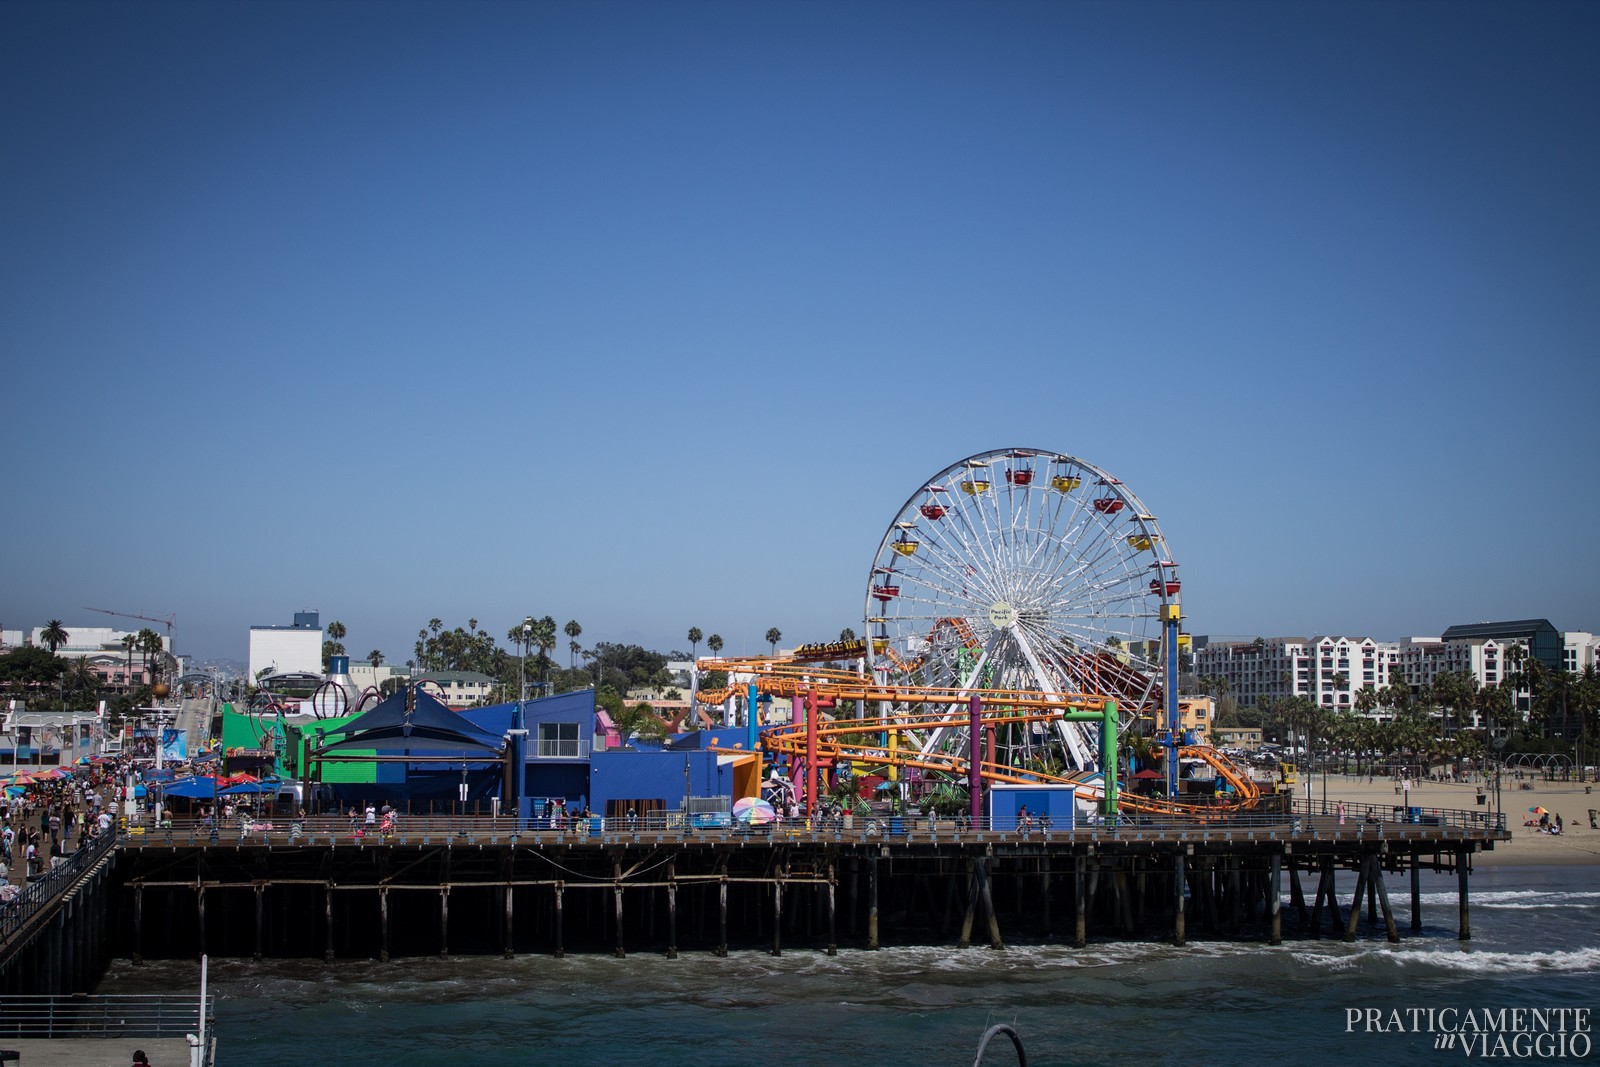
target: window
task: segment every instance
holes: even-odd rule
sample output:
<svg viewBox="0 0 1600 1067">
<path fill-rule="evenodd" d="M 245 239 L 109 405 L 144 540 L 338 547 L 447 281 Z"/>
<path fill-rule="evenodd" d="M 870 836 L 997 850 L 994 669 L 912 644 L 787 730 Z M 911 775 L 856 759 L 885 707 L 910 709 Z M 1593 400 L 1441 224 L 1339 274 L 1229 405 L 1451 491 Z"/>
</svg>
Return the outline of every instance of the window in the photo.
<svg viewBox="0 0 1600 1067">
<path fill-rule="evenodd" d="M 538 756 L 543 757 L 576 758 L 581 755 L 578 733 L 579 727 L 577 723 L 540 723 L 538 729 Z"/>
</svg>

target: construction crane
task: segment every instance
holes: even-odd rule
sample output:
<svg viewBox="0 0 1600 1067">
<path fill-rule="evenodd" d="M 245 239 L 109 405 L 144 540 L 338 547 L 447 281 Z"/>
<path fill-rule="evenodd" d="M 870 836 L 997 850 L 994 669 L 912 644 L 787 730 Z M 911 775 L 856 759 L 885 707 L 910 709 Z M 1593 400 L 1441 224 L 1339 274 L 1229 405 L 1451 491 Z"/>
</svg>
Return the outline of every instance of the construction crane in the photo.
<svg viewBox="0 0 1600 1067">
<path fill-rule="evenodd" d="M 169 644 L 176 618 L 175 614 L 170 614 L 163 617 L 156 617 L 135 613 L 129 613 L 90 607 L 86 607 L 82 609 L 119 617 L 132 618 L 164 624 L 166 628 Z"/>
</svg>

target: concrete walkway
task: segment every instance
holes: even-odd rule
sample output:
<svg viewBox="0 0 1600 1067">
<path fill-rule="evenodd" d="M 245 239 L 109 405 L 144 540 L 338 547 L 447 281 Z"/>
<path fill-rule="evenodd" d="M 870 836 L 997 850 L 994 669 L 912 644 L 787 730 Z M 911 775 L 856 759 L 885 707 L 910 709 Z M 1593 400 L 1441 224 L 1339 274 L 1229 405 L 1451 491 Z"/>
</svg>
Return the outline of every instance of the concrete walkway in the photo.
<svg viewBox="0 0 1600 1067">
<path fill-rule="evenodd" d="M 128 1067 L 133 1063 L 132 1054 L 137 1049 L 144 1050 L 152 1067 L 189 1067 L 191 1051 L 185 1039 L 123 1038 L 28 1039 L 0 1038 L 0 1049 L 19 1051 L 18 1067 Z"/>
</svg>

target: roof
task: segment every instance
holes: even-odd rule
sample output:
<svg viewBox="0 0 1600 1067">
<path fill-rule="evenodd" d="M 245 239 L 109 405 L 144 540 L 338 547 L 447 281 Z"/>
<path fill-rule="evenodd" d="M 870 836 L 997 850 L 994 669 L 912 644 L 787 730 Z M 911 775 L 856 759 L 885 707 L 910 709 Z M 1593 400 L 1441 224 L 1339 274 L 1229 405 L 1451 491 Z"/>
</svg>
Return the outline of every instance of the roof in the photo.
<svg viewBox="0 0 1600 1067">
<path fill-rule="evenodd" d="M 1466 640 L 1476 638 L 1530 638 L 1541 632 L 1555 633 L 1555 627 L 1546 619 L 1523 620 L 1453 625 L 1441 634 L 1441 641 Z"/>
<path fill-rule="evenodd" d="M 348 750 L 371 750 L 386 753 L 457 755 L 478 759 L 498 758 L 505 746 L 505 739 L 477 726 L 423 691 L 396 692 L 372 710 L 349 722 L 339 730 L 345 739 L 323 747 L 320 751 L 324 754 Z M 408 708 L 408 696 L 414 697 L 412 706 Z"/>
</svg>

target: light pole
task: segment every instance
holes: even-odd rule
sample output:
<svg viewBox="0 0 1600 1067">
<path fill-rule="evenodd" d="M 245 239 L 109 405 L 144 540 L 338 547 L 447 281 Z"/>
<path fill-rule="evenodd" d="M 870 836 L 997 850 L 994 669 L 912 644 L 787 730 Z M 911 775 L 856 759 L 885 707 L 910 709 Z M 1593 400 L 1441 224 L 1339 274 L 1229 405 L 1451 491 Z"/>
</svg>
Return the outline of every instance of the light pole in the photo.
<svg viewBox="0 0 1600 1067">
<path fill-rule="evenodd" d="M 526 617 L 521 628 L 521 649 L 522 653 L 519 662 L 519 713 L 522 705 L 526 700 L 525 659 L 531 637 L 532 629 L 532 617 Z"/>
</svg>

